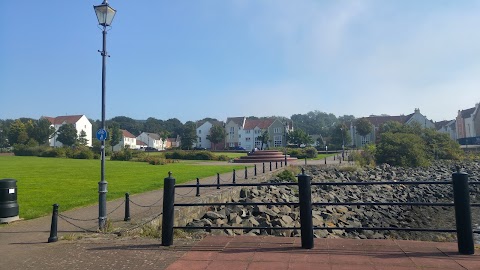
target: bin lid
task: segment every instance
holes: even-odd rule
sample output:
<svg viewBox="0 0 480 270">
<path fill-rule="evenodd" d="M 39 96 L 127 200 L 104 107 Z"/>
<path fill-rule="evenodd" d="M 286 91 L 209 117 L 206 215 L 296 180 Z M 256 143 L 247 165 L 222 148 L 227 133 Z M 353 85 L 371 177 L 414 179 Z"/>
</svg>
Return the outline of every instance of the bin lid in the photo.
<svg viewBox="0 0 480 270">
<path fill-rule="evenodd" d="M 17 180 L 13 179 L 0 179 L 0 188 L 11 188 L 16 187 L 16 184 Z"/>
</svg>

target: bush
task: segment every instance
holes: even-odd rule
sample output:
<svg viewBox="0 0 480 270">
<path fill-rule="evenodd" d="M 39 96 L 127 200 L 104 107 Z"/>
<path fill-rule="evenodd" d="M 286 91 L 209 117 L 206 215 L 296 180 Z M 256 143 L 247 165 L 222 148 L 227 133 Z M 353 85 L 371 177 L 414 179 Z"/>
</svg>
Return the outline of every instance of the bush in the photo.
<svg viewBox="0 0 480 270">
<path fill-rule="evenodd" d="M 26 145 L 20 144 L 15 144 L 13 147 L 13 151 L 16 156 L 40 156 L 43 151 L 47 150 L 47 147 L 43 146 L 40 146 L 30 147 Z"/>
<path fill-rule="evenodd" d="M 191 160 L 219 160 L 226 161 L 230 159 L 228 156 L 224 155 L 217 156 L 212 153 L 208 151 L 193 151 L 179 150 L 175 150 L 177 151 L 170 152 L 166 152 L 165 154 L 165 158 L 170 159 Z"/>
<path fill-rule="evenodd" d="M 393 166 L 412 167 L 424 167 L 429 165 L 429 161 L 427 157 L 426 146 L 424 140 L 419 135 L 403 133 L 392 133 L 388 132 L 382 134 L 376 149 L 376 159 L 377 163 L 386 163 Z"/>
<path fill-rule="evenodd" d="M 316 158 L 318 156 L 318 152 L 316 148 L 312 147 L 308 147 L 304 149 L 305 155 L 308 158 Z"/>
<path fill-rule="evenodd" d="M 363 166 L 368 166 L 373 167 L 377 164 L 375 162 L 376 146 L 373 144 L 366 144 L 361 151 L 355 151 L 351 153 L 351 157 L 358 165 Z"/>
<path fill-rule="evenodd" d="M 318 155 L 318 151 L 313 147 L 308 147 L 306 148 L 288 148 L 287 152 L 291 157 L 295 157 L 299 159 L 310 158 L 316 158 Z"/>
<path fill-rule="evenodd" d="M 75 148 L 73 154 L 73 158 L 76 159 L 93 159 L 94 155 L 93 152 L 87 147 L 84 146 Z"/>
<path fill-rule="evenodd" d="M 131 149 L 127 147 L 125 147 L 120 151 L 117 152 L 113 152 L 110 159 L 112 160 L 121 161 L 129 161 L 133 158 L 133 154 Z"/>
<path fill-rule="evenodd" d="M 40 157 L 66 157 L 66 152 L 64 148 L 48 148 L 50 149 L 46 149 L 40 153 Z"/>
</svg>

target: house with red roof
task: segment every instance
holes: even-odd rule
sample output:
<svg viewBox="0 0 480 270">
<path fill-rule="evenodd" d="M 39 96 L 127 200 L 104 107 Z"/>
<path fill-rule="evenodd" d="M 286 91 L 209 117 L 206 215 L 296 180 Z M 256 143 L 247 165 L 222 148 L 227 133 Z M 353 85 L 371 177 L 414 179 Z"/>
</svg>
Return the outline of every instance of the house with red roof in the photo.
<svg viewBox="0 0 480 270">
<path fill-rule="evenodd" d="M 262 135 L 267 130 L 269 137 L 266 147 L 281 147 L 286 146 L 286 135 L 288 132 L 293 131 L 293 125 L 292 121 L 285 121 L 275 117 L 267 118 L 255 119 L 243 117 L 233 117 L 231 118 L 227 118 L 225 129 L 227 134 L 226 143 L 226 148 L 233 147 L 243 147 L 244 149 L 249 151 L 256 147 L 260 149 L 262 146 L 262 142 L 258 137 Z"/>
<path fill-rule="evenodd" d="M 59 128 L 63 125 L 68 124 L 73 124 L 77 131 L 77 136 L 80 137 L 83 131 L 86 136 L 87 142 L 87 146 L 92 147 L 92 125 L 88 119 L 85 115 L 70 115 L 68 116 L 61 116 L 53 117 L 43 116 L 42 118 L 46 119 L 50 121 L 51 125 L 55 130 L 54 136 L 49 140 L 50 146 L 55 147 L 61 147 L 64 145 L 57 140 L 57 132 Z"/>
<path fill-rule="evenodd" d="M 355 122 L 350 122 L 350 128 L 349 132 L 352 139 L 352 146 L 361 147 L 367 144 L 371 143 L 375 143 L 378 137 L 378 134 L 382 125 L 390 121 L 392 121 L 410 125 L 414 123 L 418 124 L 424 128 L 435 128 L 435 124 L 425 116 L 420 113 L 420 109 L 416 108 L 412 114 L 406 115 L 393 116 L 385 115 L 377 116 L 373 115 L 368 117 L 363 117 L 366 119 L 372 124 L 372 129 L 371 133 L 365 136 L 359 135 L 356 131 Z"/>
<path fill-rule="evenodd" d="M 207 138 L 208 135 L 210 135 L 210 129 L 214 126 L 219 126 L 223 128 L 224 128 L 225 124 L 223 121 L 205 120 L 203 121 L 197 121 L 196 124 L 197 128 L 196 126 L 197 141 L 194 143 L 193 148 L 201 148 L 219 150 L 223 150 L 225 146 L 225 138 L 222 142 L 215 144 L 214 144 L 209 140 Z"/>
<path fill-rule="evenodd" d="M 133 134 L 126 130 L 120 129 L 120 130 L 122 134 L 120 141 L 118 144 L 112 147 L 112 151 L 119 151 L 125 148 L 136 149 L 137 149 L 137 143 L 136 136 L 133 135 Z"/>
</svg>

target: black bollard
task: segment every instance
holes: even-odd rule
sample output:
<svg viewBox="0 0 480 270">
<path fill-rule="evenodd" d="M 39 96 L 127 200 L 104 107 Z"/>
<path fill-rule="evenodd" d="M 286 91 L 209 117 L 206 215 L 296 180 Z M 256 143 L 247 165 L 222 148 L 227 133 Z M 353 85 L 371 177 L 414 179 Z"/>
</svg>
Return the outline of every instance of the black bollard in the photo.
<svg viewBox="0 0 480 270">
<path fill-rule="evenodd" d="M 280 167 L 283 167 L 283 161 L 280 162 Z"/>
<path fill-rule="evenodd" d="M 124 221 L 129 221 L 131 219 L 130 216 L 130 206 L 129 193 L 125 193 L 125 210 Z"/>
<path fill-rule="evenodd" d="M 334 155 L 334 162 L 336 159 L 336 155 Z"/>
<path fill-rule="evenodd" d="M 245 179 L 247 179 L 248 178 L 247 173 L 248 175 L 247 167 L 245 167 L 244 178 Z"/>
<path fill-rule="evenodd" d="M 278 169 L 278 161 L 276 161 L 275 164 L 275 169 Z"/>
<path fill-rule="evenodd" d="M 472 224 L 471 214 L 470 199 L 468 183 L 468 174 L 459 171 L 459 169 L 457 166 L 457 172 L 452 174 L 452 178 L 454 195 L 455 214 L 456 222 L 456 226 L 458 246 L 459 253 L 464 254 L 474 254 L 474 242 Z"/>
<path fill-rule="evenodd" d="M 51 222 L 51 226 L 50 235 L 48 239 L 48 243 L 55 242 L 59 241 L 58 240 L 57 234 L 58 222 L 58 211 L 59 205 L 57 204 L 53 204 L 53 209 Z"/>
<path fill-rule="evenodd" d="M 173 230 L 174 222 L 174 207 L 175 185 L 175 178 L 171 177 L 172 173 L 169 171 L 169 176 L 164 179 L 164 189 L 163 206 L 162 229 L 162 246 L 171 246 L 173 243 L 173 238 L 174 228 Z"/>
<path fill-rule="evenodd" d="M 270 160 L 269 165 L 269 171 L 272 171 L 272 163 Z"/>
<path fill-rule="evenodd" d="M 304 168 L 302 170 L 302 174 L 298 175 L 299 199 L 300 214 L 301 234 L 301 238 L 302 248 L 307 249 L 313 248 L 314 244 L 313 224 L 312 215 L 311 190 L 311 176 L 305 174 Z"/>
<path fill-rule="evenodd" d="M 257 176 L 257 166 L 255 163 L 254 168 L 254 176 Z"/>
<path fill-rule="evenodd" d="M 200 188 L 199 184 L 200 186 L 199 178 L 196 178 L 196 186 L 197 184 L 196 189 L 196 196 L 199 197 L 200 195 Z"/>
<path fill-rule="evenodd" d="M 217 175 L 217 189 L 220 189 L 220 176 L 218 172 Z"/>
<path fill-rule="evenodd" d="M 265 173 L 265 163 L 262 163 L 263 167 L 263 168 L 262 172 Z"/>
<path fill-rule="evenodd" d="M 327 158 L 325 156 L 324 163 L 327 164 Z"/>
<path fill-rule="evenodd" d="M 237 183 L 236 182 L 236 171 L 237 170 L 233 169 L 233 179 L 232 177 L 233 181 L 233 184 Z"/>
</svg>

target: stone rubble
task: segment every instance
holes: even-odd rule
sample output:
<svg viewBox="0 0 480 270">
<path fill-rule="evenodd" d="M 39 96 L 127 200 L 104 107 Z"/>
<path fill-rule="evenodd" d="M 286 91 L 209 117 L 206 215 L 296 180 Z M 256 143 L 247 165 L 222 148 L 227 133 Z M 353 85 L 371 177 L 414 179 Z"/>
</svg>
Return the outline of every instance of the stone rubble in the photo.
<svg viewBox="0 0 480 270">
<path fill-rule="evenodd" d="M 455 228 L 454 207 L 407 206 L 387 205 L 352 206 L 313 206 L 313 226 L 318 227 L 387 227 L 410 228 L 438 228 L 451 229 Z M 300 229 L 287 229 L 300 226 L 299 210 L 297 206 L 284 206 L 269 205 L 247 206 L 238 205 L 229 207 L 222 206 L 211 209 L 200 218 L 192 221 L 186 226 L 207 227 L 217 226 L 225 229 L 212 229 L 213 234 L 244 235 L 300 236 Z M 352 185 L 340 186 L 324 185 L 312 186 L 312 202 L 453 202 L 453 189 L 451 185 L 401 185 Z M 360 182 L 383 181 L 404 182 L 427 181 L 450 181 L 455 168 L 450 162 L 439 162 L 428 168 L 401 168 L 383 165 L 372 168 L 325 168 L 321 166 L 305 166 L 306 174 L 312 175 L 312 182 Z M 373 239 L 393 238 L 440 241 L 454 240 L 457 235 L 450 233 L 411 232 L 400 231 L 361 230 L 347 229 L 322 229 L 314 231 L 315 237 Z M 298 202 L 298 186 L 265 186 L 242 188 L 239 198 L 231 201 L 248 203 L 269 202 L 275 203 L 284 202 Z M 463 171 L 469 173 L 469 181 L 479 181 L 480 163 L 465 163 Z M 471 185 L 471 203 L 480 203 L 480 185 Z M 472 208 L 474 225 L 480 224 L 480 208 Z M 239 229 L 234 227 L 264 227 L 287 228 L 283 230 L 261 229 Z M 273 183 L 279 179 L 271 179 Z"/>
</svg>

